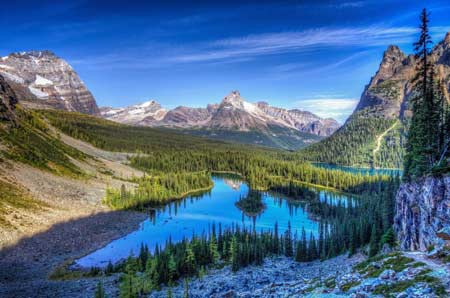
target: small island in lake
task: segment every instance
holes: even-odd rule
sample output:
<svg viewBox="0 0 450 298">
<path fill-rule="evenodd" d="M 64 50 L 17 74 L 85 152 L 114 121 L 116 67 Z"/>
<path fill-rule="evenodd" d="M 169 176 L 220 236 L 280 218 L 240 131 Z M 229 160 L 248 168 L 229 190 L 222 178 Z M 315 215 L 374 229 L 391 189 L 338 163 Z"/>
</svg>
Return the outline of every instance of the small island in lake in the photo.
<svg viewBox="0 0 450 298">
<path fill-rule="evenodd" d="M 237 207 L 241 210 L 248 216 L 254 216 L 258 215 L 263 212 L 266 207 L 262 200 L 262 196 L 261 192 L 253 190 L 250 190 L 247 196 L 243 197 L 242 197 L 235 203 L 236 207 Z"/>
</svg>

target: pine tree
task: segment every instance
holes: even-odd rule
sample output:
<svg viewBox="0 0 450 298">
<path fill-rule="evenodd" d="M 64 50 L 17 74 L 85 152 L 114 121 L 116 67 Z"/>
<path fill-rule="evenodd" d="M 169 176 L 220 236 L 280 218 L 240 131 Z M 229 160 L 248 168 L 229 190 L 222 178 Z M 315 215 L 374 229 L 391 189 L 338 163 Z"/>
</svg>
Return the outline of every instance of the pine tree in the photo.
<svg viewBox="0 0 450 298">
<path fill-rule="evenodd" d="M 168 288 L 166 295 L 167 298 L 173 298 L 172 289 L 170 288 Z"/>
<path fill-rule="evenodd" d="M 123 298 L 137 298 L 137 292 L 135 288 L 135 280 L 134 273 L 132 272 L 128 272 L 124 275 L 120 288 L 120 297 Z"/>
<path fill-rule="evenodd" d="M 215 234 L 213 233 L 210 240 L 209 251 L 213 265 L 219 261 L 220 256 L 216 239 Z"/>
<path fill-rule="evenodd" d="M 188 244 L 186 248 L 186 251 L 185 266 L 187 274 L 191 275 L 195 273 L 196 271 L 196 264 L 195 255 L 190 245 Z"/>
<path fill-rule="evenodd" d="M 184 290 L 183 297 L 185 298 L 189 298 L 189 283 L 188 279 L 185 278 L 184 281 Z"/>
<path fill-rule="evenodd" d="M 279 240 L 278 223 L 279 222 L 275 222 L 274 230 L 273 245 L 273 253 L 278 255 L 280 246 Z"/>
<path fill-rule="evenodd" d="M 173 255 L 171 254 L 170 254 L 167 266 L 168 266 L 169 284 L 170 286 L 176 280 L 177 276 L 177 265 Z"/>
<path fill-rule="evenodd" d="M 436 97 L 435 70 L 430 57 L 431 53 L 430 47 L 432 43 L 429 31 L 429 14 L 424 8 L 420 17 L 421 23 L 420 27 L 421 33 L 418 41 L 414 45 L 415 55 L 418 62 L 417 75 L 413 80 L 415 89 L 414 96 L 411 98 L 412 116 L 408 134 L 404 167 L 404 179 L 408 180 L 417 178 L 431 171 L 434 164 L 438 158 L 439 144 L 439 129 L 440 125 L 439 121 L 440 109 L 441 104 L 437 102 Z"/>
<path fill-rule="evenodd" d="M 369 247 L 369 256 L 371 257 L 375 256 L 378 252 L 379 249 L 377 235 L 377 231 L 375 225 L 373 225 L 372 228 L 370 240 Z"/>
<path fill-rule="evenodd" d="M 102 281 L 99 281 L 97 285 L 97 287 L 95 293 L 95 298 L 106 298 L 106 295 L 105 290 L 104 290 Z"/>
<path fill-rule="evenodd" d="M 391 228 L 389 228 L 382 236 L 381 241 L 381 245 L 387 244 L 392 247 L 395 245 L 395 234 L 393 229 Z"/>
<path fill-rule="evenodd" d="M 316 240 L 314 236 L 311 231 L 310 236 L 310 237 L 308 245 L 308 253 L 309 261 L 311 261 L 317 259 L 318 255 L 317 254 L 317 247 Z"/>
<path fill-rule="evenodd" d="M 239 249 L 236 237 L 234 236 L 233 236 L 231 241 L 230 250 L 231 261 L 232 267 L 232 271 L 236 272 L 237 271 L 238 271 L 240 266 L 239 253 Z"/>
<path fill-rule="evenodd" d="M 285 232 L 284 242 L 285 250 L 285 256 L 290 257 L 294 256 L 293 255 L 293 251 L 292 234 L 290 221 L 288 221 L 288 227 L 286 231 Z"/>
</svg>

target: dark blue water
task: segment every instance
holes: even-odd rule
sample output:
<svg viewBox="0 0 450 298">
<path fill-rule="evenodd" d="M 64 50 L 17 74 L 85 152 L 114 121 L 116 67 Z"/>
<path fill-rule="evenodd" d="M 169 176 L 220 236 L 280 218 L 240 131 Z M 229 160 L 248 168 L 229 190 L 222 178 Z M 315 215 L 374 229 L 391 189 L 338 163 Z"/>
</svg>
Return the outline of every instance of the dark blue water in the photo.
<svg viewBox="0 0 450 298">
<path fill-rule="evenodd" d="M 355 174 L 359 174 L 366 175 L 366 174 L 373 175 L 392 175 L 390 176 L 402 175 L 402 170 L 398 169 L 394 169 L 374 168 L 364 168 L 336 165 L 324 163 L 312 163 L 314 166 L 327 169 L 335 170 L 339 170 Z"/>
<path fill-rule="evenodd" d="M 130 253 L 138 254 L 141 243 L 145 243 L 152 249 L 158 244 L 162 246 L 170 236 L 173 242 L 180 241 L 185 237 L 189 238 L 193 235 L 208 231 L 211 225 L 221 223 L 223 228 L 236 224 L 254 228 L 258 231 L 272 229 L 277 221 L 280 233 L 285 232 L 290 221 L 293 233 L 297 232 L 299 236 L 303 227 L 308 235 L 311 231 L 316 237 L 318 232 L 318 222 L 309 218 L 303 204 L 286 200 L 283 195 L 267 193 L 263 194 L 263 201 L 266 206 L 265 210 L 259 215 L 255 217 L 248 217 L 239 209 L 235 206 L 235 202 L 248 193 L 249 189 L 247 185 L 240 180 L 213 176 L 214 186 L 211 191 L 196 198 L 187 198 L 182 201 L 169 204 L 165 209 L 156 211 L 155 217 L 142 222 L 139 229 L 78 260 L 75 264 L 82 267 L 89 267 L 93 266 L 104 267 L 110 261 L 114 263 L 128 257 Z M 334 200 L 345 199 L 345 196 L 335 196 Z M 334 195 L 329 192 L 330 198 Z M 321 191 L 322 197 L 325 192 Z"/>
</svg>

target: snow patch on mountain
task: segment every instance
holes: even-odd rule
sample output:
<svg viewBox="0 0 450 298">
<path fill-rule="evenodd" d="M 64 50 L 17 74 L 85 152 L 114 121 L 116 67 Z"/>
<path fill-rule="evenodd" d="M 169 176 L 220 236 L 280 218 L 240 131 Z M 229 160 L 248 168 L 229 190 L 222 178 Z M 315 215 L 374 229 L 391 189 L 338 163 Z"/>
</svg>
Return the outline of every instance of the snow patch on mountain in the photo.
<svg viewBox="0 0 450 298">
<path fill-rule="evenodd" d="M 39 75 L 36 75 L 36 78 L 33 84 L 36 86 L 49 86 L 54 84 L 53 81 L 47 79 Z"/>
<path fill-rule="evenodd" d="M 39 89 L 35 88 L 31 86 L 28 86 L 28 88 L 32 94 L 33 94 L 40 99 L 44 99 L 48 97 L 49 95 L 49 94 L 44 92 Z"/>
</svg>

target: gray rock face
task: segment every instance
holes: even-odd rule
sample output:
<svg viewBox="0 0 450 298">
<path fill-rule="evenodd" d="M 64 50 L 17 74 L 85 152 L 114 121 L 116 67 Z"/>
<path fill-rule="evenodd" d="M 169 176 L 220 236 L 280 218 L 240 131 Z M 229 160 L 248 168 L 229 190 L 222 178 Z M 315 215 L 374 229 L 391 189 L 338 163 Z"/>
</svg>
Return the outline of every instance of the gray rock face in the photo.
<svg viewBox="0 0 450 298">
<path fill-rule="evenodd" d="M 12 124 L 15 120 L 15 112 L 14 114 L 15 106 L 18 101 L 16 95 L 13 90 L 2 76 L 0 74 L 0 121 L 10 121 Z"/>
<path fill-rule="evenodd" d="M 182 106 L 181 106 L 169 111 L 162 120 L 160 124 L 164 125 L 178 127 L 193 127 L 202 126 L 206 124 L 207 122 L 211 120 L 212 115 L 214 112 L 207 108 L 194 108 Z"/>
<path fill-rule="evenodd" d="M 269 115 L 284 122 L 300 131 L 315 134 L 321 136 L 329 136 L 333 133 L 338 129 L 340 125 L 336 120 L 329 118 L 325 119 L 321 118 L 316 115 L 312 113 L 307 111 L 303 111 L 296 109 L 288 110 L 280 108 L 270 106 L 264 102 L 258 102 L 257 106 L 268 115 Z"/>
<path fill-rule="evenodd" d="M 394 226 L 402 249 L 407 250 L 419 250 L 424 251 L 431 246 L 442 246 L 445 240 L 439 236 L 439 232 L 444 230 L 450 226 L 450 176 L 440 178 L 426 178 L 420 182 L 405 183 L 401 184 L 396 199 L 396 212 L 394 222 Z"/>
<path fill-rule="evenodd" d="M 52 108 L 61 109 L 95 115 L 100 113 L 93 96 L 70 65 L 65 61 L 49 51 L 33 51 L 29 52 L 13 53 L 8 56 L 0 58 L 0 73 L 14 86 L 27 96 L 23 100 L 24 104 L 38 108 Z"/>
<path fill-rule="evenodd" d="M 396 46 L 389 46 L 384 55 L 377 72 L 365 89 L 355 112 L 363 111 L 366 116 L 384 117 L 388 119 L 394 119 L 408 117 L 411 115 L 408 107 L 409 100 L 413 94 L 413 85 L 412 81 L 417 72 L 415 57 L 412 55 L 407 56 Z M 437 74 L 442 82 L 448 101 L 449 99 L 448 92 L 450 89 L 450 31 L 443 40 L 435 46 L 432 52 L 431 59 L 436 64 Z"/>
</svg>

